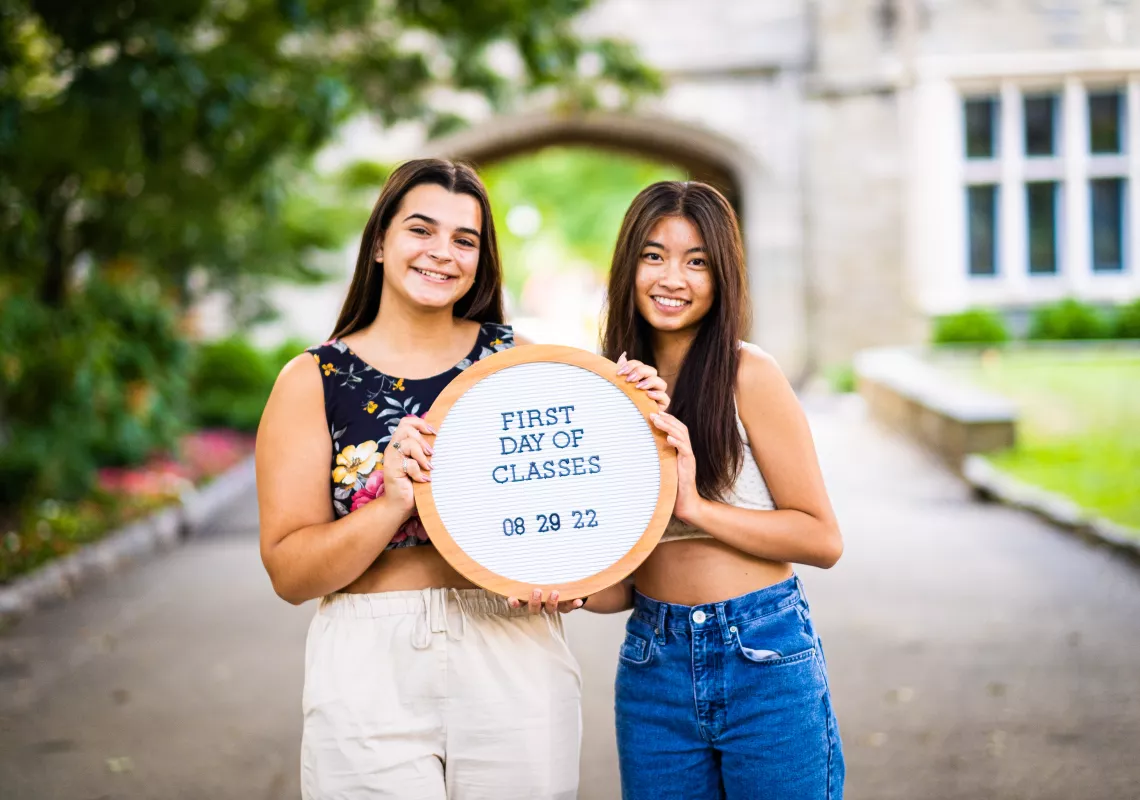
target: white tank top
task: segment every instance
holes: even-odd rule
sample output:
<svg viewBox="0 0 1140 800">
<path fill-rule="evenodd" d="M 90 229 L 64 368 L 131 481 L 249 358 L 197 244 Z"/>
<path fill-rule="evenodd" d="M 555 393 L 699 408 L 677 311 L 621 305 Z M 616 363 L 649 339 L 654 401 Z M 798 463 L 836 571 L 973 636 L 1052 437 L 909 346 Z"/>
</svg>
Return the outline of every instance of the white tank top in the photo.
<svg viewBox="0 0 1140 800">
<path fill-rule="evenodd" d="M 720 500 L 726 504 L 747 509 L 774 510 L 775 506 L 766 483 L 754 458 L 750 447 L 747 432 L 737 411 L 735 416 L 737 428 L 743 444 L 743 458 L 740 472 L 734 484 Z M 710 534 L 685 523 L 674 516 L 669 521 L 660 541 L 665 542 L 683 539 L 712 538 Z"/>
</svg>

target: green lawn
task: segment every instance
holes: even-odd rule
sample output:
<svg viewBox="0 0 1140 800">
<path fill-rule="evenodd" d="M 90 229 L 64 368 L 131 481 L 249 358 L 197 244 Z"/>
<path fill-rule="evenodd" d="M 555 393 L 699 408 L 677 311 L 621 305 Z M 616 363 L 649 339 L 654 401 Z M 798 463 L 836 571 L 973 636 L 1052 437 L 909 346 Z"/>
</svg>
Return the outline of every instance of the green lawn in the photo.
<svg viewBox="0 0 1140 800">
<path fill-rule="evenodd" d="M 941 368 L 1012 399 L 1019 407 L 1018 444 L 1014 449 L 990 456 L 995 465 L 1027 482 L 1067 496 L 1084 507 L 1117 522 L 1140 529 L 1140 349 L 1059 348 L 992 351 L 980 357 L 957 353 L 938 352 L 934 360 Z"/>
</svg>

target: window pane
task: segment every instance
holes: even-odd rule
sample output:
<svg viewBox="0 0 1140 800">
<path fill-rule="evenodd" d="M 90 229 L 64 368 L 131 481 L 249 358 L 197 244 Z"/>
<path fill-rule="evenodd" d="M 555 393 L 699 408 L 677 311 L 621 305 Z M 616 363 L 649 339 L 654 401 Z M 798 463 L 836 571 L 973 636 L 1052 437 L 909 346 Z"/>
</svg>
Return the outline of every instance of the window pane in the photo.
<svg viewBox="0 0 1140 800">
<path fill-rule="evenodd" d="M 1056 151 L 1055 123 L 1056 95 L 1025 96 L 1024 101 L 1025 153 L 1030 156 L 1043 156 L 1054 155 Z"/>
<path fill-rule="evenodd" d="M 966 152 L 967 158 L 993 158 L 996 154 L 996 144 L 998 101 L 994 98 L 974 98 L 964 102 Z"/>
<path fill-rule="evenodd" d="M 1097 272 L 1123 272 L 1124 230 L 1125 181 L 1119 178 L 1094 179 L 1090 181 L 1093 251 L 1093 270 Z"/>
<path fill-rule="evenodd" d="M 1108 92 L 1090 93 L 1088 97 L 1089 115 L 1089 132 L 1090 152 L 1095 153 L 1122 153 L 1122 113 L 1124 106 L 1122 92 L 1115 90 Z"/>
<path fill-rule="evenodd" d="M 997 275 L 996 255 L 997 235 L 997 186 L 992 185 L 967 186 L 967 205 L 969 252 L 969 275 Z"/>
<path fill-rule="evenodd" d="M 1057 208 L 1058 184 L 1054 182 L 1035 182 L 1026 184 L 1029 246 L 1029 273 L 1037 275 L 1057 273 Z"/>
</svg>

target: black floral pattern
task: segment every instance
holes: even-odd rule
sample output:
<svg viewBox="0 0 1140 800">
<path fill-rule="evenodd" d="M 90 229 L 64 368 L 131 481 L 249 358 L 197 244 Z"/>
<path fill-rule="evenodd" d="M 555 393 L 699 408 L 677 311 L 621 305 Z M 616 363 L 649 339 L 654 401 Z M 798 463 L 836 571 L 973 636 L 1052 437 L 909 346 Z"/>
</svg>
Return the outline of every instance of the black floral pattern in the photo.
<svg viewBox="0 0 1140 800">
<path fill-rule="evenodd" d="M 446 372 L 425 379 L 411 379 L 386 375 L 362 360 L 342 341 L 334 339 L 308 349 L 319 367 L 323 382 L 326 418 L 333 444 L 333 458 L 330 475 L 333 507 L 338 518 L 345 516 L 383 493 L 383 453 L 401 419 L 409 415 L 424 416 L 441 391 L 458 375 L 477 361 L 514 346 L 514 334 L 510 325 L 483 323 L 474 347 L 468 356 Z M 413 517 L 397 533 L 386 549 L 431 544 L 417 517 Z"/>
</svg>

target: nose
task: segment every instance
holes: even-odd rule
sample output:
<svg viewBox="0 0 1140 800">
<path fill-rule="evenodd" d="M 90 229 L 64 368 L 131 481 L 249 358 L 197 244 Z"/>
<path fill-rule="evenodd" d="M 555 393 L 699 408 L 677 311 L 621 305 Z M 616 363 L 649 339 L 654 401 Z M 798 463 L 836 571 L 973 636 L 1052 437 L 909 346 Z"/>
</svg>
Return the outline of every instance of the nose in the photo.
<svg viewBox="0 0 1140 800">
<path fill-rule="evenodd" d="M 664 288 L 670 290 L 678 290 L 684 288 L 685 282 L 683 273 L 679 265 L 670 262 L 666 264 L 659 278 L 659 284 Z"/>
<path fill-rule="evenodd" d="M 436 237 L 433 241 L 427 253 L 430 259 L 437 263 L 444 263 L 452 260 L 446 242 L 440 237 Z"/>
</svg>

